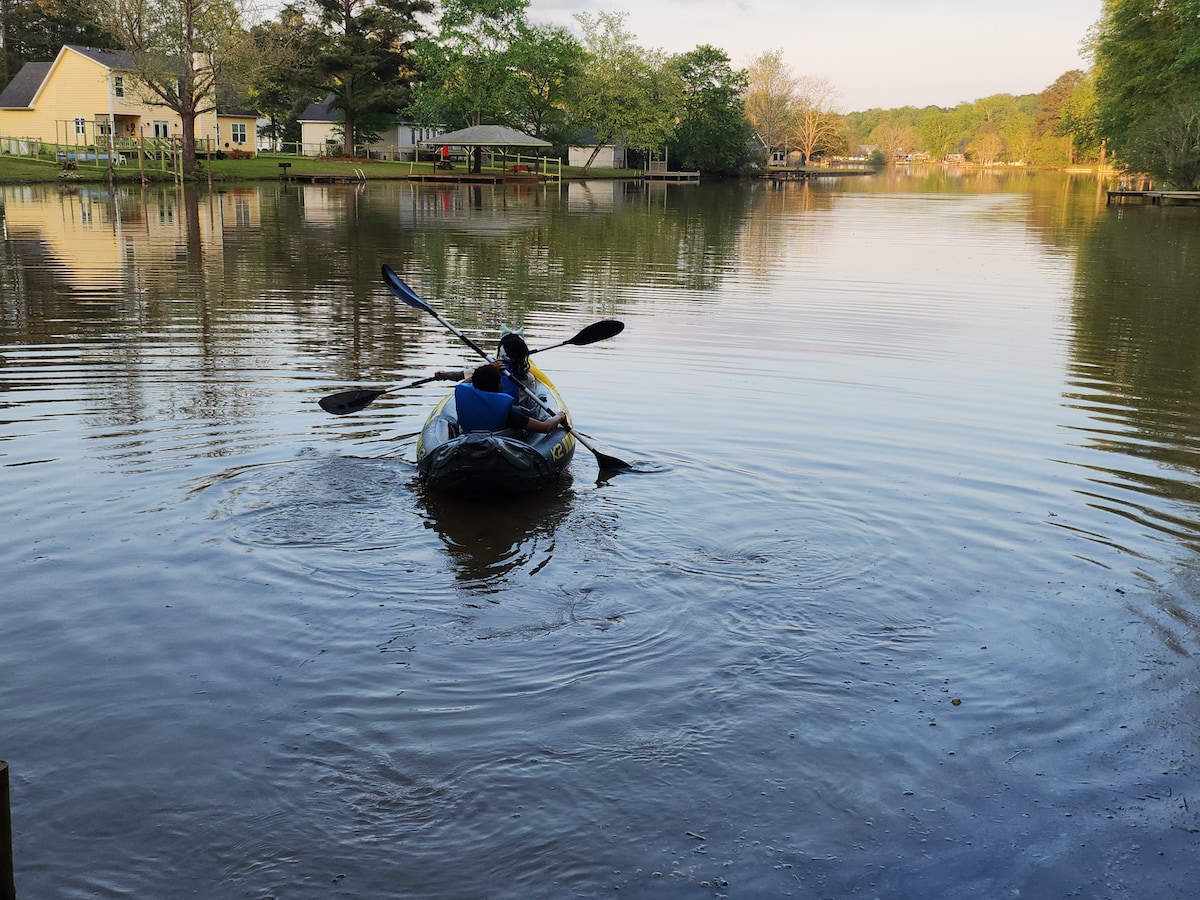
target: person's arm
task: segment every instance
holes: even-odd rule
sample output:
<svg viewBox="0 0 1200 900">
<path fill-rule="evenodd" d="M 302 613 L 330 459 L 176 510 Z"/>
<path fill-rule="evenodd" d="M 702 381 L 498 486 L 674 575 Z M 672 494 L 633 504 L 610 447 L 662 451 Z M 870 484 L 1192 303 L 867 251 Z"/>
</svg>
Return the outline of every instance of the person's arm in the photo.
<svg viewBox="0 0 1200 900">
<path fill-rule="evenodd" d="M 546 420 L 539 420 L 533 417 L 529 417 L 525 429 L 537 433 L 549 433 L 566 422 L 566 414 L 561 412 Z"/>
<path fill-rule="evenodd" d="M 472 379 L 473 369 L 463 369 L 461 370 L 440 370 L 436 371 L 434 377 L 438 380 L 459 381 Z M 503 372 L 504 368 L 503 363 L 499 360 L 493 360 L 489 363 Z"/>
</svg>

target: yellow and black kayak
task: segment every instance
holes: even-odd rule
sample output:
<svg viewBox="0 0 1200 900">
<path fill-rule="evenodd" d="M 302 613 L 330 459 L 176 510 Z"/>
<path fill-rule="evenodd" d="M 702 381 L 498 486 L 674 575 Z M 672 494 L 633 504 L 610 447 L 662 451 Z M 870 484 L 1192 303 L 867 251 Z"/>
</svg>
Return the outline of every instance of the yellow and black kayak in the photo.
<svg viewBox="0 0 1200 900">
<path fill-rule="evenodd" d="M 453 389 L 430 413 L 418 437 L 416 452 L 419 476 L 426 486 L 439 492 L 472 496 L 525 494 L 556 482 L 568 466 L 574 453 L 577 438 L 562 426 L 546 434 L 507 429 L 494 432 L 462 432 L 459 428 Z M 530 360 L 528 377 L 522 385 L 533 395 L 517 402 L 523 411 L 541 420 L 550 418 L 548 409 L 557 412 L 567 410 L 551 380 Z"/>
</svg>

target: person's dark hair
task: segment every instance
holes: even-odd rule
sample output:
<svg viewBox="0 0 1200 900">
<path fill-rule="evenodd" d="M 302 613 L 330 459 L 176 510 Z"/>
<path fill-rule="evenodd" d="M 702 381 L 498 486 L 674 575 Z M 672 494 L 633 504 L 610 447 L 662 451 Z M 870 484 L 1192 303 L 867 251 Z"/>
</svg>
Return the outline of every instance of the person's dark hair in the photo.
<svg viewBox="0 0 1200 900">
<path fill-rule="evenodd" d="M 528 346 L 522 337 L 516 333 L 508 333 L 501 338 L 500 347 L 509 362 L 509 369 L 517 378 L 523 378 L 528 368 L 528 360 L 530 353 Z"/>
<path fill-rule="evenodd" d="M 485 364 L 476 368 L 472 373 L 471 384 L 481 390 L 491 392 L 500 392 L 502 383 L 499 371 L 490 364 Z"/>
</svg>

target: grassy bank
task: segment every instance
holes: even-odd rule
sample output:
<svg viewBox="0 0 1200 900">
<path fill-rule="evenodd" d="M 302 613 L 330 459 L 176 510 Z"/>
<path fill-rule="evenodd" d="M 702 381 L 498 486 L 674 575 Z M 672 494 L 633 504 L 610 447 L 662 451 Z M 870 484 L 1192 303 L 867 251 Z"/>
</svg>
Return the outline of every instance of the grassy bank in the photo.
<svg viewBox="0 0 1200 900">
<path fill-rule="evenodd" d="M 319 157 L 302 157 L 262 154 L 250 159 L 201 160 L 201 172 L 191 180 L 205 184 L 211 175 L 212 182 L 264 181 L 277 179 L 282 171 L 279 163 L 289 163 L 288 174 L 313 175 L 352 175 L 360 169 L 368 180 L 406 179 L 410 173 L 429 173 L 434 171 L 433 162 L 417 163 Z M 103 182 L 109 179 L 110 171 L 107 167 L 84 164 L 70 172 L 64 172 L 59 164 L 0 154 L 0 183 Z M 173 172 L 161 170 L 158 163 L 148 163 L 143 171 L 135 159 L 111 169 L 111 176 L 117 183 L 137 183 L 143 175 L 154 182 L 173 181 Z M 590 171 L 588 178 L 627 178 L 640 176 L 640 171 L 630 169 Z M 579 178 L 581 169 L 563 166 L 561 174 L 564 179 Z M 462 172 L 466 169 L 460 165 L 456 171 Z M 550 170 L 557 172 L 557 165 Z"/>
</svg>

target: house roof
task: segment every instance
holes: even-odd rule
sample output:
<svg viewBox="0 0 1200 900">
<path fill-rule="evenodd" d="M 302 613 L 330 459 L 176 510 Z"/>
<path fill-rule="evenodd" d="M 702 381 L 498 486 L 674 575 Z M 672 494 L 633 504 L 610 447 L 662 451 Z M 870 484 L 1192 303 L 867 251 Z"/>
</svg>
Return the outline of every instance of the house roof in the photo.
<svg viewBox="0 0 1200 900">
<path fill-rule="evenodd" d="M 98 48 L 76 45 L 64 45 L 64 48 L 78 53 L 110 69 L 125 71 L 131 71 L 134 67 L 134 59 L 132 54 L 127 51 Z"/>
<path fill-rule="evenodd" d="M 340 123 L 344 122 L 344 114 L 342 110 L 331 108 L 334 98 L 330 93 L 322 101 L 310 103 L 296 120 L 302 123 L 308 122 L 313 123 L 317 122 Z M 392 118 L 393 124 L 411 124 L 412 120 L 408 117 L 396 114 Z"/>
<path fill-rule="evenodd" d="M 331 93 L 321 101 L 310 103 L 297 119 L 301 122 L 343 122 L 343 115 L 340 110 L 335 111 L 330 108 L 333 98 Z"/>
<path fill-rule="evenodd" d="M 451 144 L 475 147 L 552 147 L 551 143 L 505 126 L 495 125 L 478 125 L 443 134 L 432 140 L 422 141 L 423 145 L 430 146 Z"/>
<path fill-rule="evenodd" d="M 134 55 L 126 51 L 75 45 L 63 45 L 53 62 L 31 62 L 24 64 L 0 95 L 0 109 L 30 109 L 58 60 L 66 50 L 73 51 L 103 66 L 111 71 L 132 72 L 136 70 Z M 252 109 L 235 106 L 232 98 L 218 97 L 217 114 L 221 116 L 255 118 L 258 114 Z"/>
<path fill-rule="evenodd" d="M 63 45 L 54 61 L 38 62 L 30 62 L 23 65 L 6 88 L 0 95 L 0 108 L 15 109 L 26 109 L 31 108 L 35 99 L 58 60 L 66 50 L 70 50 L 90 59 L 111 70 L 130 71 L 133 67 L 133 55 L 123 50 L 113 50 L 74 45 Z"/>
<path fill-rule="evenodd" d="M 41 87 L 53 64 L 49 62 L 30 62 L 24 64 L 0 95 L 0 108 L 13 109 L 30 108 L 37 93 Z"/>
</svg>

